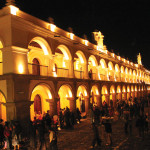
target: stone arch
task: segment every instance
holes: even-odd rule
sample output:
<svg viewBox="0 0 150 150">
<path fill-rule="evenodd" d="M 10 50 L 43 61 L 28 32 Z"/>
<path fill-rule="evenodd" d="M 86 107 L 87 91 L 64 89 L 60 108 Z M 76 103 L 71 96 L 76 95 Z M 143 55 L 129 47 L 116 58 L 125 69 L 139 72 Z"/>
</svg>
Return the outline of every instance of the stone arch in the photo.
<svg viewBox="0 0 150 150">
<path fill-rule="evenodd" d="M 39 111 L 41 109 L 42 112 L 41 113 L 42 115 L 49 110 L 50 110 L 49 101 L 49 100 L 53 100 L 54 98 L 54 94 L 52 90 L 49 85 L 48 85 L 44 83 L 41 83 L 37 84 L 32 90 L 32 94 L 31 92 L 30 99 L 32 103 L 33 101 L 33 103 L 30 107 L 30 117 L 32 121 L 34 117 L 37 113 L 40 113 L 35 111 L 37 110 L 36 108 L 38 107 L 39 108 L 40 106 L 40 109 L 38 109 Z M 36 101 L 38 98 L 38 102 Z M 40 101 L 39 99 L 40 97 Z"/>
<path fill-rule="evenodd" d="M 116 95 L 118 95 L 115 97 L 119 100 L 123 99 L 122 98 L 122 94 L 121 87 L 119 84 L 117 87 Z"/>
<path fill-rule="evenodd" d="M 74 98 L 73 91 L 70 85 L 68 84 L 63 84 L 59 87 L 58 94 L 58 95 L 60 99 L 60 108 L 62 109 L 66 107 L 70 108 L 70 105 L 69 100 Z"/>
<path fill-rule="evenodd" d="M 100 77 L 99 76 L 100 80 L 107 80 L 107 67 L 106 63 L 104 59 L 101 59 L 100 62 L 99 70 L 98 70 Z"/>
<path fill-rule="evenodd" d="M 31 43 L 33 44 L 37 43 L 41 46 L 40 47 L 43 51 L 44 55 L 48 55 L 51 59 L 52 57 L 52 52 L 50 47 L 48 43 L 44 38 L 40 37 L 35 37 L 32 39 L 31 40 L 29 43 L 29 45 L 30 47 Z M 32 43 L 33 42 L 35 43 Z M 36 47 L 36 46 L 35 45 L 35 47 Z M 39 47 L 39 46 L 38 45 L 38 47 Z"/>
<path fill-rule="evenodd" d="M 64 59 L 67 60 L 72 60 L 72 56 L 67 46 L 63 45 L 60 45 L 56 48 L 60 49 L 64 56 Z"/>
<path fill-rule="evenodd" d="M 76 106 L 81 112 L 85 112 L 87 108 L 86 107 L 87 98 L 89 98 L 88 92 L 87 91 L 87 87 L 86 86 L 82 84 L 83 85 L 79 85 L 77 89 L 77 95 L 78 99 L 76 101 Z"/>
<path fill-rule="evenodd" d="M 52 53 L 51 49 L 49 45 L 45 39 L 41 37 L 34 37 L 29 43 L 28 47 L 29 49 L 28 58 L 28 62 L 29 74 L 33 74 L 32 70 L 33 66 L 35 66 L 32 62 L 35 58 L 41 63 L 38 65 L 40 69 L 40 75 L 48 75 L 48 65 L 51 58 L 52 60 Z"/>
<path fill-rule="evenodd" d="M 98 63 L 95 56 L 93 55 L 91 55 L 88 60 L 88 66 L 89 78 L 92 79 L 97 79 L 98 69 L 97 70 L 98 64 Z"/>
<path fill-rule="evenodd" d="M 120 69 L 118 64 L 115 64 L 115 79 L 116 81 L 120 81 Z"/>
<path fill-rule="evenodd" d="M 5 103 L 6 105 L 6 99 L 4 94 L 2 94 L 4 93 L 0 91 L 0 118 L 4 120 L 5 121 L 7 121 L 6 106 Z"/>
<path fill-rule="evenodd" d="M 115 72 L 113 63 L 110 61 L 108 63 L 108 70 L 109 80 L 113 81 L 114 79 L 114 72 Z"/>
<path fill-rule="evenodd" d="M 99 90 L 97 85 L 93 85 L 90 92 L 91 93 L 90 96 L 91 94 L 90 103 L 95 105 L 97 106 L 100 106 L 100 95 Z"/>
<path fill-rule="evenodd" d="M 88 70 L 87 65 L 87 60 L 83 52 L 81 51 L 77 51 L 74 56 L 74 74 L 76 78 L 85 78 L 86 74 L 87 76 L 87 70 L 88 72 L 87 68 Z"/>
<path fill-rule="evenodd" d="M 109 101 L 108 103 L 108 89 L 106 85 L 103 85 L 102 88 L 101 92 L 102 98 L 102 104 L 104 101 L 107 102 L 108 105 Z"/>
</svg>

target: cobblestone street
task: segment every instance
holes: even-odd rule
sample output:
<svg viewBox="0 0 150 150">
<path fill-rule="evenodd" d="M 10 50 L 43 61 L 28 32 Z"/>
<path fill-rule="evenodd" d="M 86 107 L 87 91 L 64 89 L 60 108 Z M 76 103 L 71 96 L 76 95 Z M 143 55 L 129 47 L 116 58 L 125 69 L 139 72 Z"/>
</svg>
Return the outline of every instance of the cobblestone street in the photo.
<svg viewBox="0 0 150 150">
<path fill-rule="evenodd" d="M 61 150 L 89 150 L 92 142 L 93 135 L 91 126 L 90 121 L 90 119 L 86 119 L 82 120 L 82 123 L 75 126 L 74 130 L 63 130 L 59 131 L 58 136 L 58 149 Z M 112 135 L 113 142 L 112 146 L 106 146 L 105 140 L 102 140 L 102 144 L 101 149 L 107 150 L 112 149 L 131 150 L 129 149 L 136 150 L 146 150 L 150 149 L 150 135 L 145 135 L 144 139 L 138 137 L 138 133 L 136 128 L 135 126 L 135 122 L 133 122 L 133 132 L 132 136 L 128 135 L 125 135 L 124 130 L 124 122 L 121 120 L 117 120 L 119 121 L 113 122 L 112 127 L 113 132 Z"/>
</svg>

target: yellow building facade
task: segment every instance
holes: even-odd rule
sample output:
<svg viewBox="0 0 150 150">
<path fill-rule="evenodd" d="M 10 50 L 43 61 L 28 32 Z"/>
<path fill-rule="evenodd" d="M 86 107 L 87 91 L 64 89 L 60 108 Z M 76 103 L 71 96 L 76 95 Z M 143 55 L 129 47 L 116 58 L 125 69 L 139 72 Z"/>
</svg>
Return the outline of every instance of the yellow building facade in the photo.
<svg viewBox="0 0 150 150">
<path fill-rule="evenodd" d="M 135 64 L 113 53 L 109 52 L 103 42 L 104 37 L 101 32 L 94 32 L 95 39 L 98 43 L 96 45 L 91 43 L 86 39 L 81 38 L 72 33 L 59 28 L 53 23 L 43 21 L 28 14 L 23 12 L 13 5 L 8 4 L 7 6 L 0 10 L 0 117 L 4 120 L 11 120 L 15 119 L 20 120 L 26 120 L 33 119 L 34 115 L 40 111 L 43 115 L 48 109 L 52 115 L 57 114 L 60 108 L 69 107 L 72 111 L 78 108 L 83 112 L 88 112 L 90 103 L 92 103 L 100 107 L 105 100 L 109 104 L 111 99 L 115 107 L 116 99 L 129 100 L 132 96 L 132 99 L 142 97 L 146 97 L 150 91 L 150 72 L 144 68 L 141 62 L 141 56 L 138 55 L 139 62 Z"/>
</svg>

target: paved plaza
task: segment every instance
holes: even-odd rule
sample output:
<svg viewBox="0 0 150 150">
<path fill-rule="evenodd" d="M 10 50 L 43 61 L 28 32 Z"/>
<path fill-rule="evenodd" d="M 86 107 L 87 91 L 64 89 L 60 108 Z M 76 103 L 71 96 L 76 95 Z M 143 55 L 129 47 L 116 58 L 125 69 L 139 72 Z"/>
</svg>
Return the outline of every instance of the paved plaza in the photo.
<svg viewBox="0 0 150 150">
<path fill-rule="evenodd" d="M 136 127 L 135 126 L 135 122 L 133 122 L 133 130 L 132 135 L 125 135 L 124 130 L 124 124 L 123 120 L 119 120 L 112 123 L 112 131 L 113 129 L 112 136 L 113 142 L 112 146 L 106 146 L 105 134 L 103 137 L 105 138 L 102 141 L 102 145 L 100 149 L 109 150 L 110 149 L 119 150 L 117 149 L 126 150 L 149 150 L 150 148 L 150 133 L 145 135 L 143 139 L 138 136 L 138 132 Z M 76 125 L 75 126 L 73 130 L 68 130 L 64 129 L 58 132 L 58 149 L 61 150 L 90 150 L 90 147 L 92 142 L 93 134 L 91 126 L 90 120 L 88 117 L 87 119 L 83 119 L 81 123 Z"/>
</svg>

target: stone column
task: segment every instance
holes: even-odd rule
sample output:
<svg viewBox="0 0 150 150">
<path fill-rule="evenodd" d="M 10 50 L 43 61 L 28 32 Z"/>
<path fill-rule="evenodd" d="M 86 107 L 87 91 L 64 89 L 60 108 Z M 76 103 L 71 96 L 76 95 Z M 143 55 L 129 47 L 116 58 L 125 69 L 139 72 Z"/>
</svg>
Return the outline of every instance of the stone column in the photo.
<svg viewBox="0 0 150 150">
<path fill-rule="evenodd" d="M 84 75 L 84 79 L 89 79 L 88 72 L 88 64 L 86 63 L 84 64 L 83 65 L 83 69 L 84 73 L 83 77 Z"/>
<path fill-rule="evenodd" d="M 70 111 L 75 111 L 76 109 L 76 100 L 72 97 L 68 97 L 67 100 L 69 100 L 70 106 Z"/>
<path fill-rule="evenodd" d="M 57 109 L 56 102 L 58 102 L 53 100 L 53 99 L 47 99 L 45 100 L 49 103 L 50 111 L 49 109 L 50 113 L 51 117 L 52 116 L 56 114 L 57 114 Z"/>
<path fill-rule="evenodd" d="M 67 61 L 68 65 L 69 73 L 69 78 L 74 78 L 74 67 L 73 60 L 69 60 Z"/>
<path fill-rule="evenodd" d="M 85 104 L 85 112 L 88 113 L 90 106 L 90 98 L 88 96 L 84 96 Z"/>
<path fill-rule="evenodd" d="M 52 57 L 51 59 L 49 59 L 48 74 L 48 76 L 54 76 L 53 73 L 54 60 Z"/>
<path fill-rule="evenodd" d="M 24 74 L 28 74 L 28 62 L 27 55 L 28 49 L 20 48 L 22 47 L 12 46 L 8 46 L 10 47 L 5 47 L 2 49 L 3 55 L 3 72 L 4 74 L 11 73 Z"/>
</svg>

